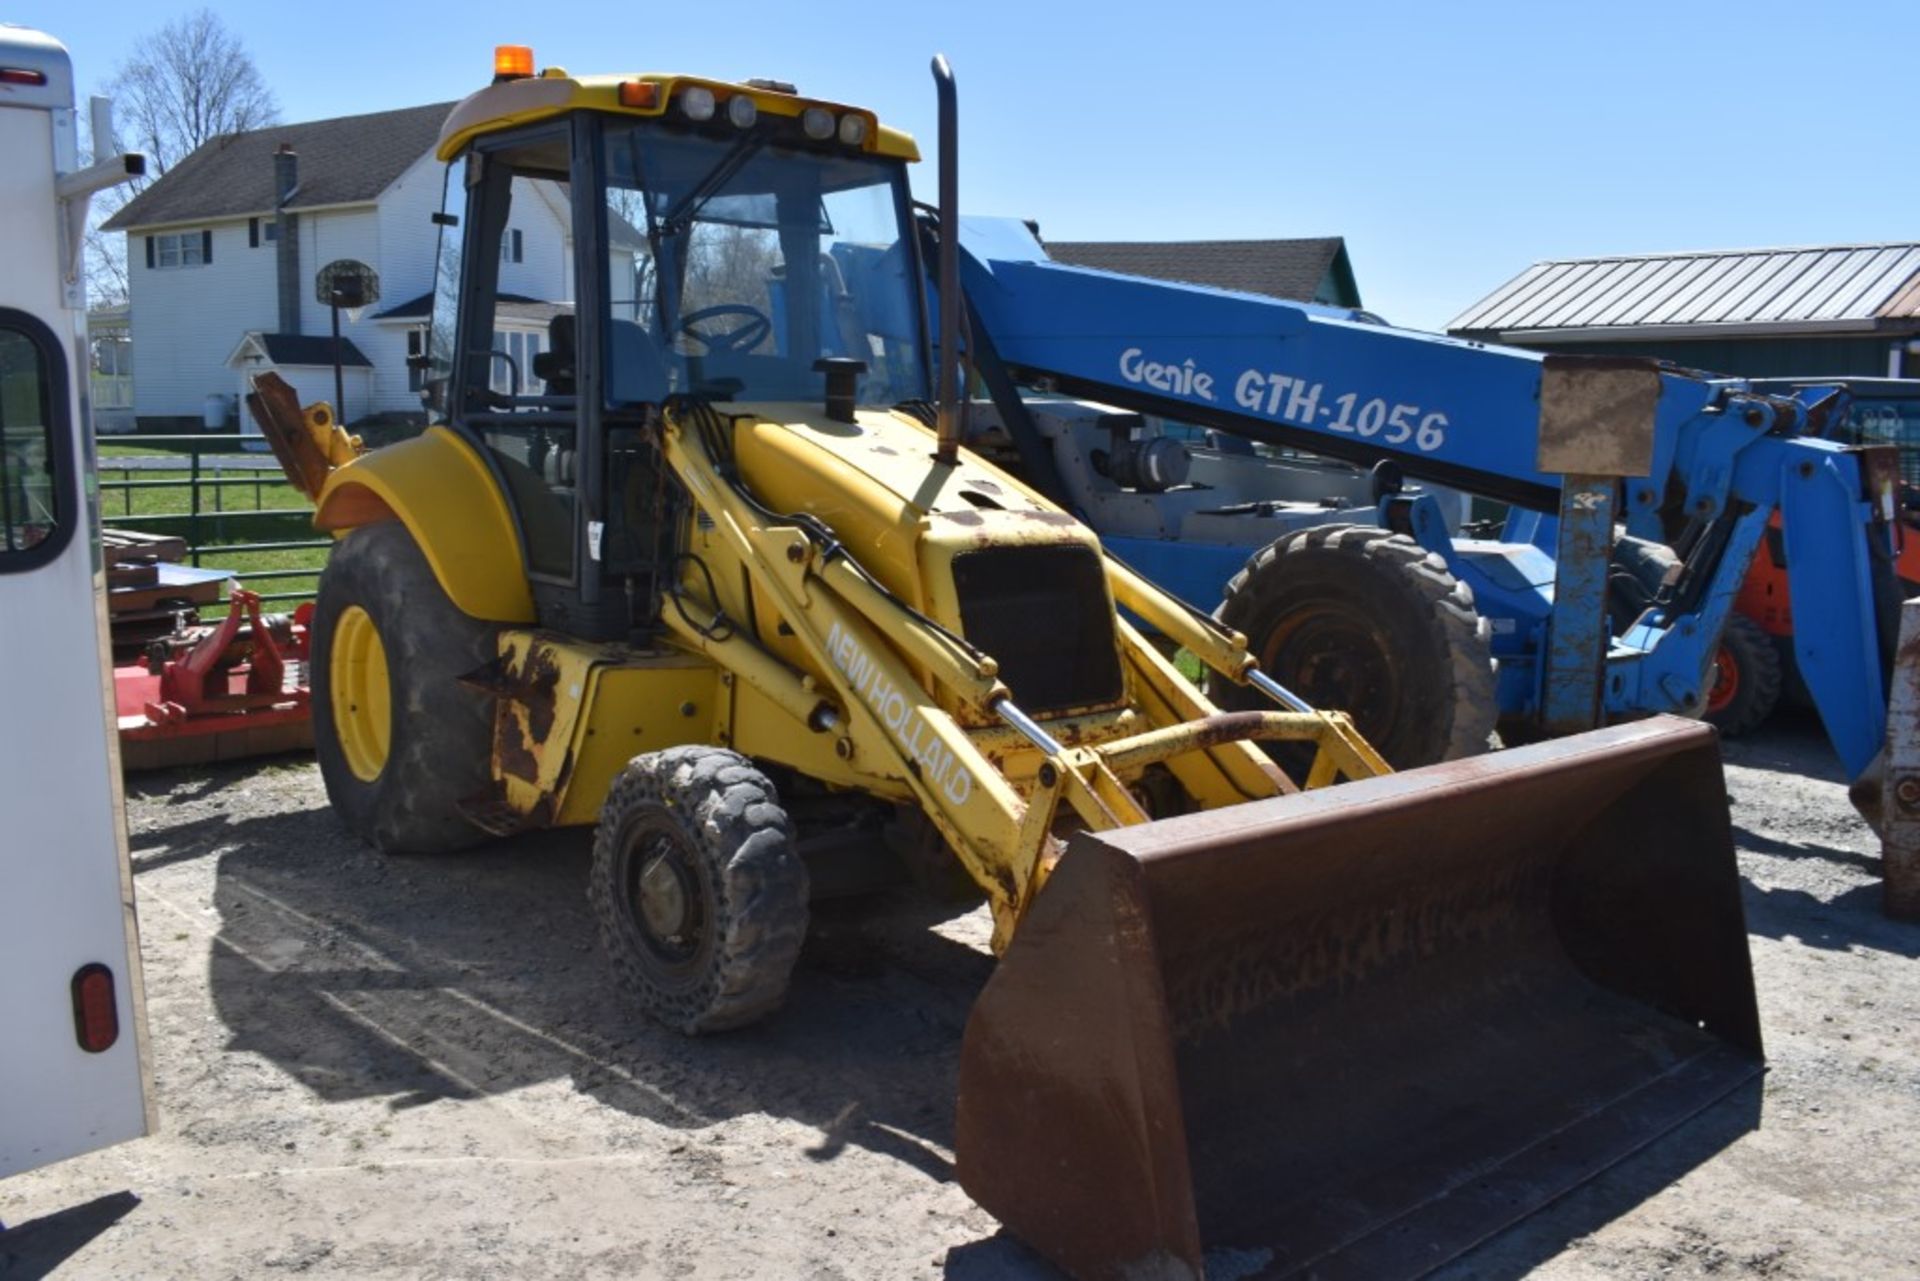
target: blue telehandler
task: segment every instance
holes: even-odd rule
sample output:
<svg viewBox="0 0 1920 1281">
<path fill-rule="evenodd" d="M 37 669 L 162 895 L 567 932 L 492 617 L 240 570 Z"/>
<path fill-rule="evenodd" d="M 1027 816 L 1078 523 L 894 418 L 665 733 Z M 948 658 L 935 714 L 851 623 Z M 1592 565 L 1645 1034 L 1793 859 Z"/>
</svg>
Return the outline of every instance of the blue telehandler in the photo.
<svg viewBox="0 0 1920 1281">
<path fill-rule="evenodd" d="M 1544 355 L 1389 327 L 1368 314 L 1056 264 L 1027 224 L 1008 219 L 963 219 L 960 277 L 969 354 L 992 399 L 974 433 L 985 449 L 997 443 L 1032 483 L 1082 515 L 1121 561 L 1247 636 L 1264 669 L 1313 704 L 1345 709 L 1395 766 L 1414 766 L 1482 749 L 1495 718 L 1507 739 L 1561 734 L 1649 712 L 1696 711 L 1735 596 L 1775 509 L 1781 510 L 1796 615 L 1795 658 L 1849 779 L 1868 779 L 1881 746 L 1900 593 L 1895 573 L 1896 452 L 1823 440 L 1826 424 L 1844 411 L 1844 392 L 1815 386 L 1776 391 L 1637 358 Z M 1510 503 L 1504 529 L 1460 532 L 1433 491 L 1406 484 L 1409 477 Z M 1209 448 L 1155 430 L 1155 417 L 1209 430 Z M 1345 461 L 1370 471 L 1333 470 L 1285 451 Z M 1230 705 L 1247 690 L 1215 690 Z"/>
</svg>

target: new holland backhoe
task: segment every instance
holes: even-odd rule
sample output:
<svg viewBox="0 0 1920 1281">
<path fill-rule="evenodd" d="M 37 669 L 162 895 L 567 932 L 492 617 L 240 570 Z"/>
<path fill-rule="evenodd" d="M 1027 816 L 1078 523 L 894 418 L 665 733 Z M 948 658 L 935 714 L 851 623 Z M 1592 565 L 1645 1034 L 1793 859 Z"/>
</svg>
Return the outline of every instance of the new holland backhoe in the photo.
<svg viewBox="0 0 1920 1281">
<path fill-rule="evenodd" d="M 453 109 L 439 145 L 450 176 L 424 380 L 438 391 L 438 421 L 417 438 L 320 471 L 317 523 L 338 536 L 312 622 L 317 743 L 328 795 L 347 826 L 387 851 L 441 851 L 534 826 L 597 824 L 589 891 L 611 963 L 648 1014 L 688 1033 L 734 1028 L 775 1009 L 805 936 L 810 893 L 843 876 L 847 847 L 958 869 L 990 906 L 999 965 L 973 1012 L 962 1051 L 955 1148 L 962 1184 L 1019 1236 L 1082 1277 L 1199 1277 L 1213 1251 L 1233 1251 L 1238 1275 L 1425 1270 L 1755 1079 L 1761 1050 L 1723 787 L 1711 730 L 1667 718 L 1395 775 L 1341 715 L 1315 712 L 1262 674 L 1243 641 L 1109 560 L 1086 527 L 958 445 L 957 316 L 952 77 L 935 61 L 943 101 L 939 289 L 930 292 L 906 176 L 916 145 L 865 110 L 803 96 L 786 84 L 659 75 L 575 77 L 506 48 L 494 83 Z M 1139 621 L 1274 703 L 1266 710 L 1218 712 L 1138 628 Z M 520 220 L 564 210 L 572 254 L 541 278 L 508 247 Z M 1282 739 L 1312 752 L 1299 789 L 1257 745 Z"/>
</svg>

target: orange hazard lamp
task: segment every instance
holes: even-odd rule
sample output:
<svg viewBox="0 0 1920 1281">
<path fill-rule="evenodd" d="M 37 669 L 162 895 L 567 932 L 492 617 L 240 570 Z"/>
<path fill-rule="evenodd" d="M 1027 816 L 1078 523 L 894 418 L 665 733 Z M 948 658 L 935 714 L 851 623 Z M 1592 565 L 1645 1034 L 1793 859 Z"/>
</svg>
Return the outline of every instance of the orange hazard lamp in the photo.
<svg viewBox="0 0 1920 1281">
<path fill-rule="evenodd" d="M 534 56 L 530 46 L 520 45 L 496 45 L 494 52 L 494 83 L 534 76 Z"/>
</svg>

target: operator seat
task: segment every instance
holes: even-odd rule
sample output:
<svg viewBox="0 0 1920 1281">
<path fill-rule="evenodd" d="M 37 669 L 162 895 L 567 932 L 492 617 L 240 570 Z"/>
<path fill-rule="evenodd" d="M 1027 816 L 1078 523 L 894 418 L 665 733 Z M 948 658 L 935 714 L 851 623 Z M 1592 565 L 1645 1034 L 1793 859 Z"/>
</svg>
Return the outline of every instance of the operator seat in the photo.
<svg viewBox="0 0 1920 1281">
<path fill-rule="evenodd" d="M 577 358 L 575 316 L 571 313 L 561 313 L 549 318 L 547 350 L 535 354 L 532 361 L 532 373 L 544 383 L 548 394 L 559 396 L 577 395 Z"/>
<path fill-rule="evenodd" d="M 665 399 L 670 389 L 668 365 L 658 343 L 646 330 L 636 323 L 615 319 L 610 322 L 609 343 L 610 365 L 607 378 L 610 399 L 616 403 L 651 402 L 657 403 Z"/>
<path fill-rule="evenodd" d="M 610 323 L 610 366 L 606 377 L 610 397 L 615 403 L 658 402 L 665 398 L 671 386 L 667 363 L 655 339 L 639 324 L 615 319 Z M 545 382 L 550 395 L 577 395 L 577 367 L 576 316 L 570 312 L 554 315 L 548 322 L 548 349 L 534 357 L 534 373 Z"/>
</svg>

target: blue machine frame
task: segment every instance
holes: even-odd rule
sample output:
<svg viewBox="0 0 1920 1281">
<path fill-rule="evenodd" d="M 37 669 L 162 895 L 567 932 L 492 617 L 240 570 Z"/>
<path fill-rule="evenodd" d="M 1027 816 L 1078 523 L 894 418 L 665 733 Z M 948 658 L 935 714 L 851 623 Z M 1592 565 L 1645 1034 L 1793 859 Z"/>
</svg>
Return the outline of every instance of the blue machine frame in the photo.
<svg viewBox="0 0 1920 1281">
<path fill-rule="evenodd" d="M 963 219 L 961 280 L 978 360 L 992 362 L 987 384 L 1036 386 L 1366 465 L 1391 458 L 1406 474 L 1513 503 L 1516 512 L 1502 541 L 1453 539 L 1431 497 L 1388 495 L 1376 515 L 1443 557 L 1493 624 L 1500 712 L 1560 733 L 1613 717 L 1685 709 L 1696 703 L 1735 596 L 1774 508 L 1783 511 L 1798 664 L 1849 778 L 1865 773 L 1884 740 L 1889 632 L 1895 474 L 1890 453 L 1818 439 L 1820 425 L 1844 403 L 1830 388 L 1766 395 L 1747 384 L 1638 360 L 1563 358 L 1393 328 L 1361 313 L 1055 264 L 1023 222 Z M 1687 560 L 1688 588 L 1671 604 L 1655 604 L 1618 637 L 1607 626 L 1605 597 L 1615 521 L 1636 536 L 1665 543 L 1667 523 L 1678 517 L 1703 530 Z M 1111 536 L 1108 547 L 1154 582 L 1196 604 L 1211 605 L 1250 547 Z M 1365 511 L 1318 512 L 1301 523 L 1365 520 Z"/>
</svg>

